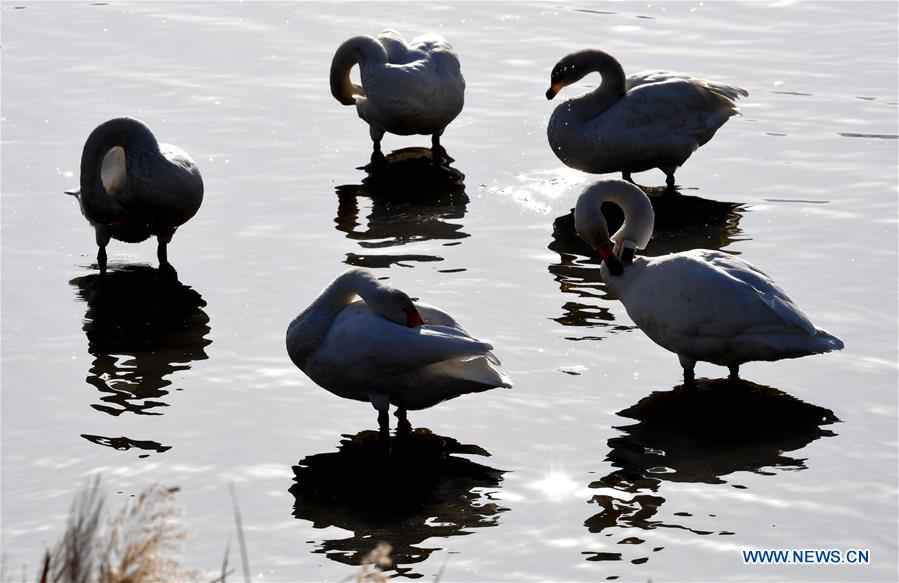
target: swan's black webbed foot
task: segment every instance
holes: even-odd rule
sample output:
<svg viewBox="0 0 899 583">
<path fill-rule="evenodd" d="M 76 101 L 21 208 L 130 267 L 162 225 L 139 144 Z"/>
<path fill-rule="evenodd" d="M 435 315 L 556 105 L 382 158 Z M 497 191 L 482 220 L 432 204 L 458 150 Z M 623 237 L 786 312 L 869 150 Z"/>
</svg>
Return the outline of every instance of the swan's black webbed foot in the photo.
<svg viewBox="0 0 899 583">
<path fill-rule="evenodd" d="M 380 147 L 376 145 L 375 149 L 373 151 L 371 156 L 370 163 L 372 168 L 383 168 L 386 164 L 386 158 L 382 152 L 381 153 Z"/>
<path fill-rule="evenodd" d="M 440 137 L 437 133 L 432 136 L 432 145 L 431 149 L 433 162 L 438 165 L 444 162 L 448 163 L 453 161 L 449 156 L 445 148 L 440 143 Z"/>
<path fill-rule="evenodd" d="M 412 431 L 411 423 L 408 421 L 406 408 L 398 407 L 395 413 L 398 421 L 397 426 L 397 435 L 408 435 Z"/>
</svg>

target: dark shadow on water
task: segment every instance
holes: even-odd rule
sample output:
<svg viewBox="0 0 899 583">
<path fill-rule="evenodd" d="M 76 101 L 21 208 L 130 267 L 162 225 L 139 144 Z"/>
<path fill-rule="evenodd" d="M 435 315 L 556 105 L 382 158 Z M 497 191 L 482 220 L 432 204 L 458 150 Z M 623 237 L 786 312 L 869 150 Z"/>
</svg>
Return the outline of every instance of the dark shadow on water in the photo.
<svg viewBox="0 0 899 583">
<path fill-rule="evenodd" d="M 336 229 L 346 234 L 347 238 L 355 240 L 364 251 L 386 249 L 427 241 L 450 241 L 446 245 L 454 244 L 470 235 L 462 231 L 463 225 L 459 221 L 464 217 L 469 200 L 465 192 L 464 175 L 444 161 L 434 159 L 429 148 L 406 148 L 388 154 L 383 162 L 362 167 L 367 174 L 360 184 L 341 185 L 336 188 L 338 203 Z M 428 262 L 443 261 L 442 257 L 430 254 L 400 253 L 349 253 L 345 262 L 351 265 L 372 268 L 388 267 L 395 264 L 405 266 L 412 262 Z M 364 219 L 360 217 L 360 207 L 370 203 L 371 211 Z"/>
<path fill-rule="evenodd" d="M 212 342 L 205 337 L 210 333 L 209 318 L 202 308 L 207 304 L 199 293 L 178 281 L 176 272 L 171 267 L 160 269 L 144 265 L 130 265 L 112 268 L 105 275 L 93 274 L 73 279 L 70 283 L 76 290 L 78 297 L 87 304 L 83 327 L 88 340 L 88 351 L 94 358 L 86 380 L 101 393 L 101 402 L 91 407 L 115 417 L 127 412 L 144 415 L 160 415 L 157 409 L 168 405 L 160 399 L 169 394 L 170 374 L 190 369 L 190 363 L 208 358 L 204 348 Z M 85 436 L 91 442 L 120 449 L 126 446 L 163 451 L 165 447 L 155 442 L 131 440 L 125 437 Z"/>
<path fill-rule="evenodd" d="M 652 239 L 641 255 L 654 256 L 700 248 L 716 250 L 742 239 L 739 222 L 745 209 L 743 204 L 716 201 L 682 194 L 662 194 L 663 190 L 644 189 L 650 197 L 655 213 L 655 227 Z M 609 294 L 599 272 L 601 260 L 575 232 L 573 211 L 554 219 L 552 240 L 548 247 L 559 255 L 559 262 L 548 265 L 548 269 L 566 296 L 562 315 L 553 319 L 563 325 L 584 328 L 602 328 L 609 333 L 635 328 L 614 323 L 613 314 L 603 304 L 607 301 L 616 301 Z M 616 205 L 605 203 L 601 209 L 608 223 L 610 233 L 614 233 L 623 223 L 623 215 Z M 582 340 L 584 337 L 572 337 L 571 340 Z"/>
<path fill-rule="evenodd" d="M 334 561 L 355 566 L 381 541 L 389 543 L 394 548 L 391 556 L 397 574 L 411 578 L 423 576 L 405 565 L 422 562 L 440 547 L 420 546 L 425 539 L 472 534 L 474 529 L 498 525 L 500 513 L 509 510 L 495 502 L 491 490 L 499 490 L 504 472 L 472 461 L 459 455 L 490 455 L 479 446 L 462 444 L 452 438 L 437 435 L 424 427 L 384 439 L 375 431 L 364 431 L 352 436 L 344 435 L 336 452 L 311 455 L 301 460 L 293 469 L 295 476 L 290 492 L 295 498 L 293 513 L 295 517 L 312 522 L 314 528 L 337 527 L 354 532 L 352 537 L 322 540 L 314 552 L 324 554 Z"/>
<path fill-rule="evenodd" d="M 647 557 L 653 552 L 639 545 L 645 540 L 631 537 L 619 541 L 616 537 L 637 528 L 649 531 L 658 528 L 680 529 L 704 536 L 727 536 L 735 534 L 730 528 L 709 528 L 710 515 L 691 512 L 668 512 L 675 520 L 655 518 L 665 499 L 659 492 L 664 482 L 681 482 L 720 485 L 728 483 L 724 478 L 740 471 L 771 476 L 780 471 L 797 471 L 806 469 L 805 459 L 785 454 L 800 450 L 819 438 L 833 436 L 834 432 L 821 427 L 839 421 L 831 410 L 806 403 L 776 389 L 743 381 L 702 379 L 694 388 L 679 386 L 669 391 L 654 392 L 617 415 L 638 421 L 628 426 L 616 427 L 622 434 L 609 440 L 609 452 L 606 458 L 617 469 L 588 486 L 601 491 L 589 502 L 598 506 L 601 511 L 586 520 L 585 525 L 590 532 L 610 535 L 609 543 L 618 543 L 599 552 L 585 551 L 588 560 L 620 560 L 627 549 Z M 745 489 L 740 484 L 729 484 L 733 488 Z"/>
</svg>

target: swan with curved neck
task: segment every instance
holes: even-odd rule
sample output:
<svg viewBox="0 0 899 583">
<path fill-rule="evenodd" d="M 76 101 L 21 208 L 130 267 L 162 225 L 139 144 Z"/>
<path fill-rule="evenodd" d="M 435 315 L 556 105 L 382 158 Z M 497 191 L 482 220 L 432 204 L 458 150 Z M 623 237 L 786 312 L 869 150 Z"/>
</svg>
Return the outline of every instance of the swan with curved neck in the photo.
<svg viewBox="0 0 899 583">
<path fill-rule="evenodd" d="M 668 188 L 674 188 L 674 173 L 696 149 L 710 140 L 727 119 L 737 113 L 733 100 L 749 94 L 742 88 L 666 71 L 646 71 L 626 77 L 620 63 L 611 55 L 601 50 L 587 49 L 567 55 L 556 64 L 551 73 L 551 84 L 546 93 L 547 99 L 553 99 L 558 92 L 594 72 L 599 72 L 603 80 L 598 88 L 560 104 L 552 114 L 547 131 L 548 139 L 553 151 L 562 162 L 573 168 L 592 173 L 622 172 L 624 178 L 629 181 L 631 173 L 658 168 L 666 174 Z"/>
<path fill-rule="evenodd" d="M 172 145 L 158 143 L 150 129 L 139 120 L 123 117 L 109 120 L 93 130 L 84 144 L 80 168 L 80 188 L 66 192 L 77 198 L 84 216 L 94 228 L 99 249 L 97 259 L 101 273 L 106 271 L 106 247 L 111 239 L 127 242 L 140 242 L 154 235 L 158 240 L 157 256 L 161 264 L 167 264 L 167 245 L 178 227 L 195 215 L 203 200 L 203 182 L 196 164 L 186 152 Z"/>
<path fill-rule="evenodd" d="M 751 361 L 772 361 L 843 349 L 843 341 L 825 331 L 816 328 L 794 302 L 770 277 L 754 266 L 732 255 L 718 251 L 694 250 L 649 258 L 634 255 L 636 250 L 645 248 L 651 236 L 654 219 L 652 207 L 646 194 L 633 184 L 622 180 L 602 180 L 590 186 L 580 195 L 575 208 L 575 223 L 578 234 L 604 258 L 601 275 L 610 291 L 621 301 L 632 320 L 654 342 L 678 355 L 687 383 L 693 383 L 695 362 L 704 361 L 728 367 L 732 378 L 738 377 L 740 364 Z M 621 207 L 626 223 L 611 237 L 600 209 L 602 202 L 613 202 Z"/>
<path fill-rule="evenodd" d="M 405 292 L 384 285 L 366 270 L 355 268 L 344 272 L 323 290 L 316 299 L 289 324 L 286 336 L 287 351 L 293 363 L 318 385 L 341 397 L 370 402 L 379 413 L 381 431 L 388 431 L 388 409 L 391 404 L 397 407 L 397 417 L 406 424 L 406 410 L 423 409 L 464 394 L 511 386 L 509 379 L 498 367 L 499 362 L 491 352 L 492 345 L 473 338 L 448 314 L 432 306 L 413 302 Z"/>
<path fill-rule="evenodd" d="M 458 116 L 463 107 L 465 83 L 461 73 L 459 61 L 451 45 L 439 35 L 427 34 L 414 38 L 409 44 L 398 32 L 387 29 L 377 37 L 365 35 L 352 37 L 340 45 L 331 61 L 330 84 L 332 95 L 342 104 L 356 107 L 359 117 L 368 122 L 375 155 L 381 155 L 381 140 L 386 132 L 401 135 L 423 134 L 432 136 L 432 146 L 435 152 L 443 152 L 439 140 L 447 125 Z M 361 86 L 351 82 L 350 72 L 357 64 L 360 70 Z"/>
</svg>

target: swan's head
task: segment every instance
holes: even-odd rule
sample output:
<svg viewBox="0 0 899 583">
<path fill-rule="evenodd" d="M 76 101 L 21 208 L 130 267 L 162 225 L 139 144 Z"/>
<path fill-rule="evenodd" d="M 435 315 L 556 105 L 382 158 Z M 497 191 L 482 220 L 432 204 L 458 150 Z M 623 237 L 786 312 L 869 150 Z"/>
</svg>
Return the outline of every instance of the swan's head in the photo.
<svg viewBox="0 0 899 583">
<path fill-rule="evenodd" d="M 364 299 L 374 312 L 383 317 L 398 324 L 409 327 L 416 327 L 425 324 L 408 294 L 396 289 L 384 287 L 375 295 Z"/>
<path fill-rule="evenodd" d="M 589 59 L 588 51 L 580 51 L 564 56 L 553 68 L 551 74 L 551 84 L 546 93 L 546 98 L 552 100 L 561 89 L 578 81 L 588 74 L 591 70 L 588 63 Z"/>
<path fill-rule="evenodd" d="M 552 68 L 550 86 L 546 93 L 547 99 L 553 99 L 558 92 L 565 87 L 577 82 L 591 72 L 599 71 L 603 76 L 605 82 L 606 75 L 611 75 L 614 81 L 623 86 L 625 81 L 623 71 L 620 64 L 609 54 L 597 49 L 586 49 L 566 55 Z"/>
<path fill-rule="evenodd" d="M 580 237 L 599 253 L 613 275 L 617 276 L 623 274 L 622 254 L 628 264 L 636 249 L 644 249 L 652 235 L 654 220 L 654 213 L 650 201 L 644 192 L 631 183 L 621 180 L 600 180 L 585 189 L 578 199 L 575 209 L 575 228 Z M 625 217 L 624 225 L 610 237 L 607 223 L 601 211 L 601 204 L 607 201 L 616 204 L 622 209 Z"/>
</svg>

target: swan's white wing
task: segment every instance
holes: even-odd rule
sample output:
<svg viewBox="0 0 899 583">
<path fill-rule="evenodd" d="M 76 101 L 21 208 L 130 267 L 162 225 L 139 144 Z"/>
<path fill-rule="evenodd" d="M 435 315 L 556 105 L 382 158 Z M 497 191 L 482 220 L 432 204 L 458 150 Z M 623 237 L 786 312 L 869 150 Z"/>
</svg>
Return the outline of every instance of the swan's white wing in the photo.
<svg viewBox="0 0 899 583">
<path fill-rule="evenodd" d="M 631 289 L 626 292 L 625 305 L 632 318 L 649 336 L 665 346 L 664 338 L 734 338 L 743 334 L 773 332 L 789 330 L 814 335 L 815 329 L 790 298 L 765 275 L 745 262 L 720 252 L 702 250 L 664 256 L 648 262 L 646 269 Z"/>
<path fill-rule="evenodd" d="M 811 335 L 816 334 L 816 329 L 809 319 L 785 292 L 768 275 L 749 263 L 735 256 L 716 251 L 695 251 L 697 255 L 724 272 L 751 287 L 761 300 L 772 310 L 788 324 L 804 331 Z"/>
<path fill-rule="evenodd" d="M 717 82 L 695 77 L 685 74 L 670 71 L 658 70 L 652 70 L 635 73 L 627 77 L 626 82 L 626 92 L 642 85 L 663 82 L 672 79 L 678 79 L 688 81 L 706 89 L 719 94 L 731 100 L 735 100 L 739 98 L 748 96 L 748 92 L 744 89 L 733 85 Z"/>
<path fill-rule="evenodd" d="M 488 344 L 472 338 L 462 331 L 450 327 L 429 325 L 411 328 L 394 323 L 377 315 L 361 302 L 357 302 L 342 311 L 334 321 L 323 342 L 313 357 L 317 367 L 337 367 L 341 372 L 364 382 L 369 379 L 404 374 L 446 360 L 473 358 L 485 355 L 492 347 Z"/>
<path fill-rule="evenodd" d="M 470 337 L 470 335 L 452 316 L 440 309 L 430 305 L 421 303 L 416 303 L 415 305 L 426 324 L 450 327 L 455 329 Z M 497 366 L 501 365 L 500 361 L 493 352 L 488 352 L 483 355 L 489 362 Z"/>
</svg>

